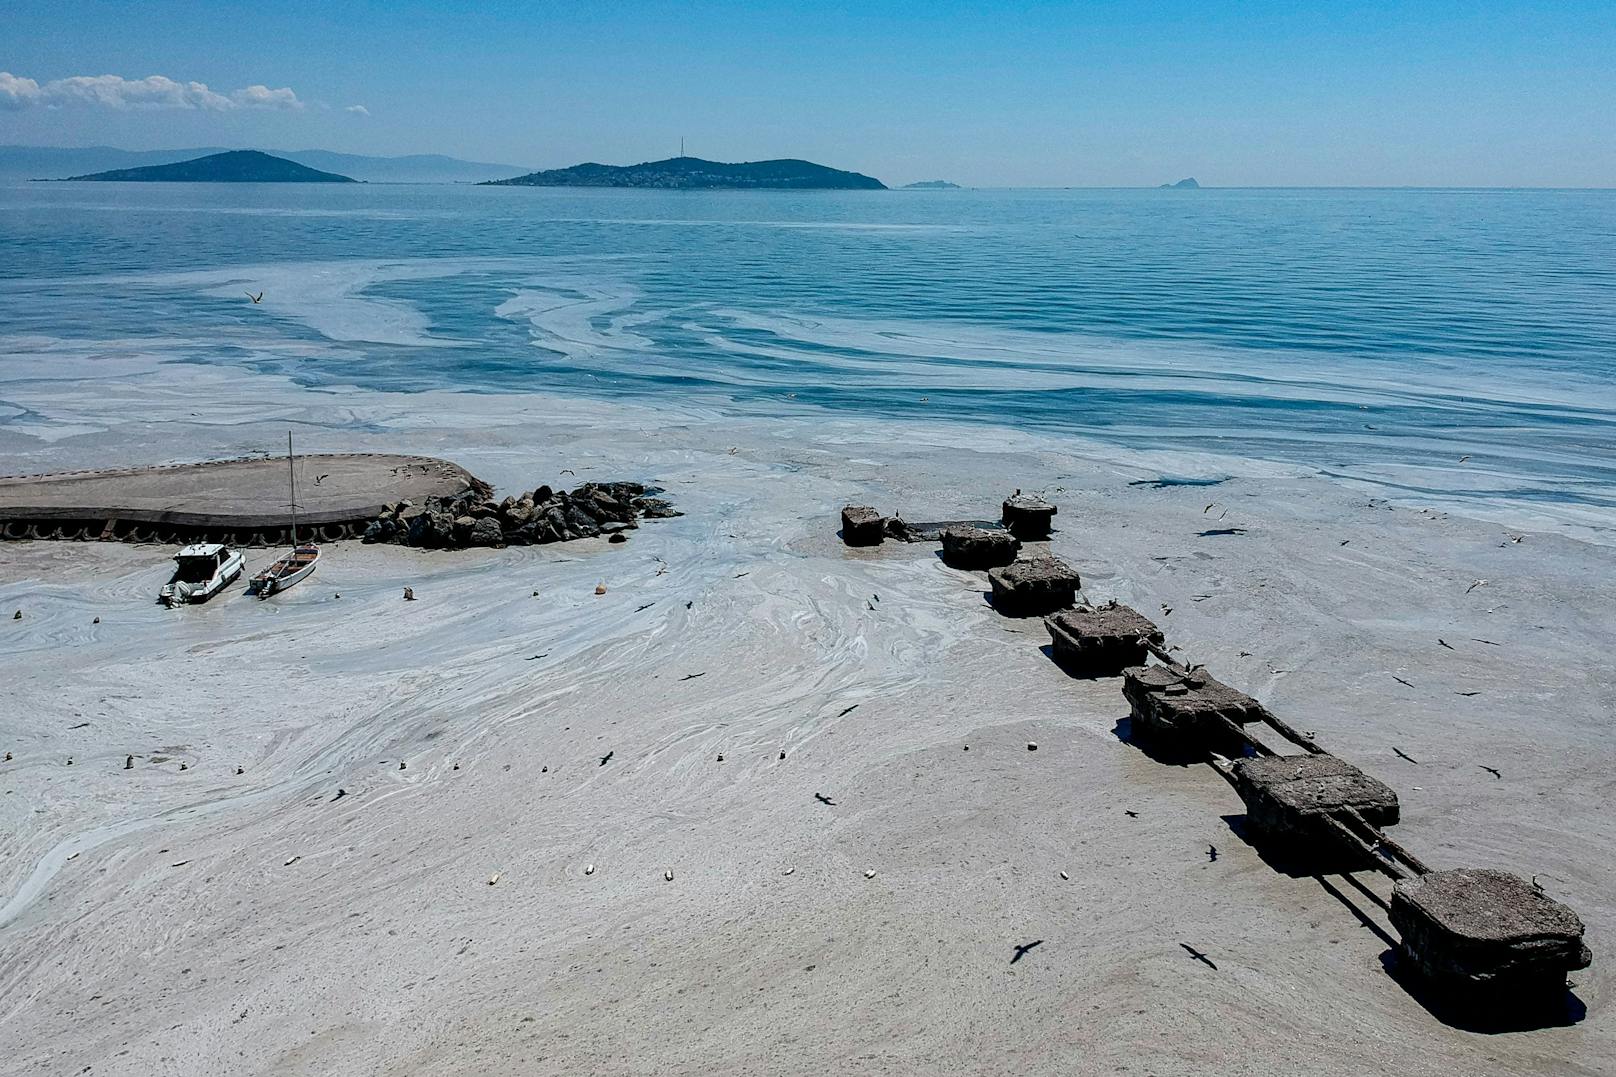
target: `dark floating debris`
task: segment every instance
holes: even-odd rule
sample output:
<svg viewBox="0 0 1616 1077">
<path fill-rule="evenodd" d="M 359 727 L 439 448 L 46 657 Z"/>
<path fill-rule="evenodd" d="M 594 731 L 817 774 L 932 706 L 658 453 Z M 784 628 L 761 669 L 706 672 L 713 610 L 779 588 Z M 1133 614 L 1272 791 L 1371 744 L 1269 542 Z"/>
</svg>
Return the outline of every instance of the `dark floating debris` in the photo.
<svg viewBox="0 0 1616 1077">
<path fill-rule="evenodd" d="M 1198 478 L 1163 476 L 1155 479 L 1143 479 L 1130 481 L 1128 485 L 1134 487 L 1146 487 L 1156 489 L 1162 489 L 1180 487 L 1211 487 L 1220 485 L 1228 481 L 1228 477 L 1210 478 Z"/>
</svg>

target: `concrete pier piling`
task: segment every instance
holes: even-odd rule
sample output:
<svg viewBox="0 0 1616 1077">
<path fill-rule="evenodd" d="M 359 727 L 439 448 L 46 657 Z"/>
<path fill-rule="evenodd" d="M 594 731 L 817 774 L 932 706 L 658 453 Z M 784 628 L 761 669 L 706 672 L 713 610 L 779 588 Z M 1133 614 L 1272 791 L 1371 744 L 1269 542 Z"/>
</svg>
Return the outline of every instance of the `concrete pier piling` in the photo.
<svg viewBox="0 0 1616 1077">
<path fill-rule="evenodd" d="M 1056 506 L 1035 495 L 1023 494 L 1019 491 L 1002 503 L 1001 521 L 1016 537 L 1028 541 L 1038 541 L 1048 538 L 1052 530 L 1052 518 L 1058 511 Z"/>
<path fill-rule="evenodd" d="M 1131 706 L 1132 734 L 1159 752 L 1190 758 L 1241 739 L 1230 731 L 1262 719 L 1264 711 L 1259 701 L 1213 678 L 1203 669 L 1182 670 L 1162 665 L 1138 666 L 1124 670 L 1123 694 Z"/>
<path fill-rule="evenodd" d="M 1463 869 L 1432 872 L 1394 884 L 1389 919 L 1402 937 L 1402 956 L 1427 983 L 1444 993 L 1452 1001 L 1482 1007 L 1554 1004 L 1564 999 L 1567 974 L 1589 966 L 1592 955 L 1583 940 L 1584 924 L 1573 911 L 1512 873 L 1486 869 Z"/>
<path fill-rule="evenodd" d="M 954 525 L 941 532 L 942 560 L 953 568 L 972 570 L 988 569 L 1008 565 L 1015 561 L 1021 546 L 1020 541 L 1007 530 L 991 530 L 970 525 Z"/>
<path fill-rule="evenodd" d="M 1230 769 L 1234 788 L 1246 805 L 1248 821 L 1255 836 L 1271 845 L 1295 852 L 1307 852 L 1312 859 L 1359 860 L 1358 851 L 1336 840 L 1329 819 L 1360 819 L 1375 828 L 1394 824 L 1399 820 L 1399 801 L 1393 790 L 1345 761 L 1328 754 L 1273 755 L 1235 760 Z"/>
<path fill-rule="evenodd" d="M 994 608 L 1006 616 L 1022 617 L 1046 615 L 1071 606 L 1082 581 L 1077 570 L 1059 558 L 1047 555 L 1017 561 L 1007 566 L 990 570 L 989 577 Z"/>
<path fill-rule="evenodd" d="M 873 507 L 848 505 L 841 510 L 842 538 L 846 545 L 856 547 L 879 546 L 885 537 L 886 521 Z"/>
<path fill-rule="evenodd" d="M 1051 637 L 1053 660 L 1073 676 L 1096 678 L 1117 676 L 1146 660 L 1149 653 L 1146 640 L 1162 647 L 1164 639 L 1158 628 L 1141 614 L 1127 606 L 1112 603 L 1098 608 L 1080 608 L 1061 611 L 1044 619 Z"/>
</svg>

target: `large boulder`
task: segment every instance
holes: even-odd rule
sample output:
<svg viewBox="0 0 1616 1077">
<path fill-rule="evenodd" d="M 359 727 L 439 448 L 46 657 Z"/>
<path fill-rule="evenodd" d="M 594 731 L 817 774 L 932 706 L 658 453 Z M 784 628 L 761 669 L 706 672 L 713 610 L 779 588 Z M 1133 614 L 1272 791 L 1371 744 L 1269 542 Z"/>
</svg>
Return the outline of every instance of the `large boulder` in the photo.
<svg viewBox="0 0 1616 1077">
<path fill-rule="evenodd" d="M 427 548 L 444 548 L 453 544 L 455 536 L 455 518 L 444 510 L 423 508 L 420 513 L 410 518 L 406 533 L 407 544 Z"/>
<path fill-rule="evenodd" d="M 496 547 L 505 545 L 504 535 L 497 520 L 490 518 L 480 518 L 475 521 L 465 541 L 468 545 L 476 547 Z"/>
<path fill-rule="evenodd" d="M 684 515 L 668 501 L 660 498 L 650 497 L 643 497 L 635 500 L 634 505 L 640 511 L 641 515 L 648 519 L 658 519 L 678 517 Z"/>
</svg>

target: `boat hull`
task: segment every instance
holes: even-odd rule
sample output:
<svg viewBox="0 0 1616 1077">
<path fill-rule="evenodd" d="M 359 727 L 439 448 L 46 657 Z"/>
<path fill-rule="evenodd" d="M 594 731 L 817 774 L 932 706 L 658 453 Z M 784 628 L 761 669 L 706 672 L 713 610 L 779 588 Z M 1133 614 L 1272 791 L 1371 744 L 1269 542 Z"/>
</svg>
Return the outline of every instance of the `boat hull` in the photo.
<svg viewBox="0 0 1616 1077">
<path fill-rule="evenodd" d="M 318 549 L 313 547 L 300 547 L 290 556 L 279 560 L 267 570 L 254 577 L 250 584 L 250 590 L 262 599 L 281 592 L 302 581 L 314 572 L 319 560 Z"/>
</svg>

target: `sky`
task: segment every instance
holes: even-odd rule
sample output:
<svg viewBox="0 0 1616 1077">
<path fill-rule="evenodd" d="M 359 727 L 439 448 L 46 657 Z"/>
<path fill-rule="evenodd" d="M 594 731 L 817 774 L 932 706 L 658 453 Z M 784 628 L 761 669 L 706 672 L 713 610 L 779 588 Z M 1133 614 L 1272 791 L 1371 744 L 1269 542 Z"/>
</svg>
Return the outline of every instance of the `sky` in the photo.
<svg viewBox="0 0 1616 1077">
<path fill-rule="evenodd" d="M 1216 0 L 1098 3 L 915 2 L 587 3 L 278 2 L 273 4 L 6 0 L 0 7 L 0 144 L 169 148 L 217 145 L 380 154 L 435 153 L 526 168 L 559 167 L 587 160 L 624 164 L 688 153 L 722 161 L 798 156 L 898 183 L 937 177 L 972 186 L 1146 186 L 1193 176 L 1206 185 L 1616 186 L 1616 0 L 1544 2 L 1220 3 Z"/>
</svg>

